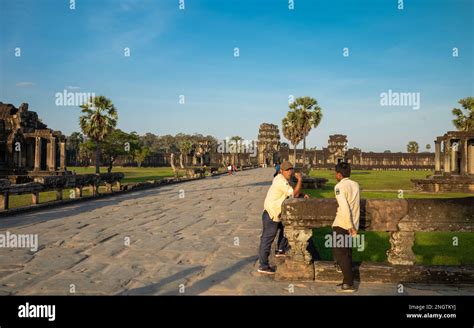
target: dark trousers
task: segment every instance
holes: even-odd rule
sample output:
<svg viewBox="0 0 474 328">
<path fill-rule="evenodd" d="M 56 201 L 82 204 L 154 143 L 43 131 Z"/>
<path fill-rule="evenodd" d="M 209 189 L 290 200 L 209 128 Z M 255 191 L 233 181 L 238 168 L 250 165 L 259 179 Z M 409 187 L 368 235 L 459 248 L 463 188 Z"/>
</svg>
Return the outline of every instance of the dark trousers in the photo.
<svg viewBox="0 0 474 328">
<path fill-rule="evenodd" d="M 333 255 L 334 259 L 340 266 L 342 270 L 343 276 L 343 284 L 353 285 L 352 257 L 352 247 L 345 247 L 351 245 L 344 245 L 344 247 L 336 247 L 335 248 L 333 244 Z M 348 230 L 338 227 L 333 227 L 333 230 L 336 234 L 336 241 L 339 238 L 345 238 L 349 234 Z M 342 237 L 338 237 L 339 235 L 343 235 Z"/>
<path fill-rule="evenodd" d="M 289 248 L 288 240 L 284 236 L 284 228 L 282 223 L 273 221 L 270 217 L 267 211 L 263 211 L 262 217 L 263 229 L 260 242 L 259 253 L 259 260 L 261 268 L 268 268 L 269 264 L 268 260 L 270 253 L 272 244 L 278 233 L 277 250 L 280 250 L 286 252 Z"/>
</svg>

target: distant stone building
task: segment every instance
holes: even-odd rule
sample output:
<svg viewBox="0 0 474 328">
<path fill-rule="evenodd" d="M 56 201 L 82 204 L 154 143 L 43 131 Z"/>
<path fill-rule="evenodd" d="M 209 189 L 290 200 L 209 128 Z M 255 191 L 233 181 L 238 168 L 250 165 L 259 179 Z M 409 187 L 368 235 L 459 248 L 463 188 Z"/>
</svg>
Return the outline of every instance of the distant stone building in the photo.
<svg viewBox="0 0 474 328">
<path fill-rule="evenodd" d="M 258 136 L 258 163 L 261 165 L 265 164 L 268 165 L 273 165 L 280 161 L 280 136 L 278 126 L 273 124 L 264 123 L 260 125 Z"/>
<path fill-rule="evenodd" d="M 436 138 L 435 143 L 435 163 L 434 174 L 427 179 L 415 179 L 411 181 L 415 183 L 415 188 L 421 191 L 440 192 L 446 191 L 469 192 L 474 192 L 474 131 L 464 132 L 466 131 L 450 131 L 444 135 Z"/>
<path fill-rule="evenodd" d="M 348 148 L 348 143 L 347 136 L 339 134 L 329 136 L 328 146 L 320 150 L 310 149 L 306 150 L 305 160 L 303 162 L 303 150 L 297 148 L 296 165 L 308 167 L 332 169 L 338 163 L 342 161 L 349 162 L 354 169 L 382 169 L 401 170 L 405 169 L 414 170 L 434 170 L 435 153 L 413 153 L 365 152 L 358 148 Z M 282 147 L 277 153 L 267 154 L 264 156 L 278 158 L 281 160 L 288 160 L 292 151 L 289 147 Z M 263 164 L 260 153 L 259 154 L 259 164 Z"/>
<path fill-rule="evenodd" d="M 17 108 L 11 104 L 5 104 L 0 101 L 0 178 L 8 178 L 15 182 L 24 181 L 28 181 L 29 177 L 45 175 L 57 174 L 61 171 L 65 171 L 65 147 L 66 137 L 59 131 L 54 131 L 48 128 L 38 117 L 37 113 L 28 110 L 28 104 L 22 104 Z"/>
</svg>

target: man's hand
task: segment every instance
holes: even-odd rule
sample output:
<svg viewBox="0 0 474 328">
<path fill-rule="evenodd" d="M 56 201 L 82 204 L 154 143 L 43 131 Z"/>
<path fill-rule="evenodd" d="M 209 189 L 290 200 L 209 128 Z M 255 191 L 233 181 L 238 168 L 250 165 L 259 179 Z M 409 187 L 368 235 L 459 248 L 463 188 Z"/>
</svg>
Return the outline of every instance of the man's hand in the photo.
<svg viewBox="0 0 474 328">
<path fill-rule="evenodd" d="M 348 231 L 351 236 L 356 236 L 357 234 L 357 230 L 352 228 L 351 227 Z"/>
<path fill-rule="evenodd" d="M 311 197 L 307 194 L 305 194 L 304 197 L 304 199 L 308 199 Z"/>
<path fill-rule="evenodd" d="M 296 178 L 298 181 L 302 180 L 302 177 L 301 172 L 297 172 L 294 174 Z"/>
</svg>

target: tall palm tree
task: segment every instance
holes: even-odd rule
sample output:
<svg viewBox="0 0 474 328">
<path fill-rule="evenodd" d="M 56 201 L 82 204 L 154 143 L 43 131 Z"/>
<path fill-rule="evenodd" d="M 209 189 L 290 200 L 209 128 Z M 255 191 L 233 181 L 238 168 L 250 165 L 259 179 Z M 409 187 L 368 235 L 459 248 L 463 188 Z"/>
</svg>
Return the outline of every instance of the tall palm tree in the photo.
<svg viewBox="0 0 474 328">
<path fill-rule="evenodd" d="M 460 131 L 470 131 L 474 130 L 474 97 L 468 97 L 457 102 L 462 105 L 463 110 L 456 108 L 452 109 L 452 114 L 457 117 L 452 121 L 456 128 Z M 466 113 L 462 112 L 465 111 Z"/>
<path fill-rule="evenodd" d="M 296 149 L 297 145 L 304 139 L 304 122 L 303 115 L 301 110 L 295 110 L 288 112 L 286 117 L 282 121 L 282 130 L 284 137 L 290 141 L 294 147 L 294 165 L 296 165 Z"/>
<path fill-rule="evenodd" d="M 80 106 L 83 114 L 79 119 L 79 121 L 82 132 L 94 142 L 96 146 L 95 153 L 95 161 L 96 173 L 100 173 L 99 158 L 100 160 L 100 145 L 99 145 L 112 130 L 116 126 L 118 117 L 116 109 L 111 100 L 103 96 L 98 96 L 96 97 L 91 97 L 88 103 L 86 103 Z"/>
<path fill-rule="evenodd" d="M 418 153 L 419 149 L 419 146 L 417 142 L 415 141 L 410 141 L 407 145 L 407 152 L 412 153 Z"/>
<path fill-rule="evenodd" d="M 316 99 L 307 96 L 296 98 L 294 102 L 289 105 L 289 108 L 294 111 L 301 111 L 302 118 L 303 122 L 303 132 L 304 136 L 303 141 L 303 165 L 305 164 L 306 152 L 306 138 L 312 128 L 316 128 L 321 121 L 322 117 L 322 112 L 320 107 L 319 107 Z"/>
</svg>

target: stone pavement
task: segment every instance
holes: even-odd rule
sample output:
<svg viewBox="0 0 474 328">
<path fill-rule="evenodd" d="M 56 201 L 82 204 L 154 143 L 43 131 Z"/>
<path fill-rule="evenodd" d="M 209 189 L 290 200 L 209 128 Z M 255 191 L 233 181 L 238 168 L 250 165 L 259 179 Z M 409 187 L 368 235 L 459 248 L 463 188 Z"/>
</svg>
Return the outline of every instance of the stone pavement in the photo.
<svg viewBox="0 0 474 328">
<path fill-rule="evenodd" d="M 140 295 L 336 295 L 334 284 L 311 282 L 275 282 L 272 278 L 256 273 L 259 238 L 261 231 L 261 215 L 264 197 L 272 179 L 273 169 L 269 168 L 238 172 L 236 176 L 220 176 L 74 204 L 0 219 L 0 234 L 38 234 L 39 248 L 36 252 L 26 249 L 0 248 L 0 295 L 16 294 L 21 295 L 51 294 L 56 295 L 113 295 L 117 294 Z M 404 285 L 404 295 L 448 295 L 463 294 L 474 295 L 474 286 L 419 285 Z M 398 295 L 396 284 L 361 283 L 357 295 Z"/>
</svg>

